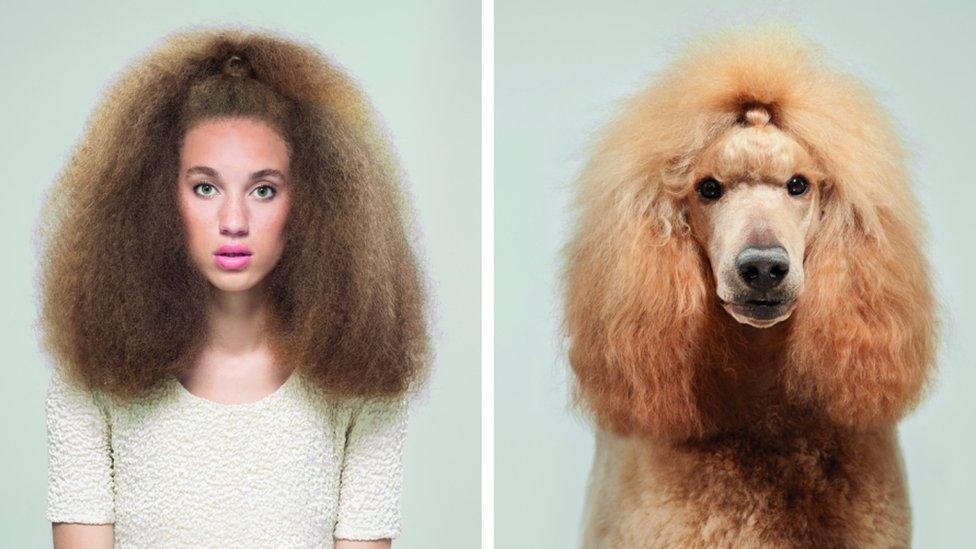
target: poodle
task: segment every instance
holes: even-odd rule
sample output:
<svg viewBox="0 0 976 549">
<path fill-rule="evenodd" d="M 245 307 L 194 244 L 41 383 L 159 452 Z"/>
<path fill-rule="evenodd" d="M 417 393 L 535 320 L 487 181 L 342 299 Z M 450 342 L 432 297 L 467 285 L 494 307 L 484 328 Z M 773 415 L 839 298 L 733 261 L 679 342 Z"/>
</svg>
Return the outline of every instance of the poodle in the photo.
<svg viewBox="0 0 976 549">
<path fill-rule="evenodd" d="M 923 223 L 910 186 L 903 147 L 891 122 L 867 86 L 854 77 L 828 66 L 820 49 L 791 28 L 763 27 L 721 32 L 695 43 L 644 90 L 629 100 L 601 136 L 577 183 L 575 231 L 565 250 L 565 328 L 576 399 L 596 424 L 596 449 L 587 492 L 582 545 L 587 548 L 680 547 L 902 547 L 910 545 L 911 519 L 895 423 L 917 404 L 930 381 L 938 332 L 936 309 L 921 235 Z"/>
</svg>

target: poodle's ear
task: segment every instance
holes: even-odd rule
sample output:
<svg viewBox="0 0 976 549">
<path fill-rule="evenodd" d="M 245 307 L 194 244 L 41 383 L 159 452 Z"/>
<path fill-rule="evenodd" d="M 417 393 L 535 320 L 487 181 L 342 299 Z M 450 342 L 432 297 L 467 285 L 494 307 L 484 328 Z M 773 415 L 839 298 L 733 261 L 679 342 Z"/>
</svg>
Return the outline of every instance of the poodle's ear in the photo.
<svg viewBox="0 0 976 549">
<path fill-rule="evenodd" d="M 870 219 L 835 195 L 828 198 L 823 207 L 821 225 L 805 260 L 805 287 L 799 298 L 789 343 L 788 360 L 784 373 L 787 390 L 804 401 L 824 409 L 829 418 L 842 425 L 859 428 L 893 424 L 916 404 L 924 387 L 933 359 L 936 337 L 935 304 L 930 285 L 930 276 L 920 243 L 920 221 L 906 186 L 895 180 L 884 192 L 904 194 L 896 202 L 874 208 Z"/>
<path fill-rule="evenodd" d="M 622 434 L 637 431 L 671 439 L 700 436 L 712 430 L 711 413 L 703 407 L 718 402 L 712 376 L 705 370 L 715 363 L 708 359 L 709 328 L 715 315 L 709 314 L 710 276 L 706 258 L 683 222 L 683 215 L 667 196 L 640 197 L 641 189 L 660 187 L 638 181 L 615 185 L 602 181 L 594 185 L 577 200 L 581 215 L 573 240 L 568 244 L 565 277 L 565 327 L 570 342 L 569 359 L 576 378 L 576 396 L 590 409 L 599 425 Z"/>
</svg>

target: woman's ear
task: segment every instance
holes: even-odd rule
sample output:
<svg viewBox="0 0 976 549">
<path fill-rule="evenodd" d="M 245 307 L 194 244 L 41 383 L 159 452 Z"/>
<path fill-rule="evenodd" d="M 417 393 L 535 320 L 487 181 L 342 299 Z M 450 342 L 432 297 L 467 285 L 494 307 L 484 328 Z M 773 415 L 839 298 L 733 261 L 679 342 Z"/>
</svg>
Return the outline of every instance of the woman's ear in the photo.
<svg viewBox="0 0 976 549">
<path fill-rule="evenodd" d="M 859 428 L 893 424 L 918 401 L 933 362 L 936 336 L 935 304 L 931 289 L 929 271 L 921 249 L 920 232 L 911 210 L 878 209 L 875 213 L 879 230 L 869 234 L 864 220 L 853 208 L 843 205 L 839 197 L 833 195 L 825 203 L 820 227 L 807 255 L 804 287 L 795 312 L 784 377 L 788 391 L 801 400 L 824 409 L 829 418 L 842 425 Z"/>
<path fill-rule="evenodd" d="M 676 219 L 661 219 L 660 214 L 639 209 L 639 199 L 625 207 L 634 209 L 623 211 L 622 201 L 593 196 L 594 203 L 582 203 L 583 216 L 568 250 L 565 284 L 566 312 L 565 327 L 570 339 L 569 359 L 576 378 L 577 397 L 587 405 L 600 425 L 619 433 L 638 431 L 671 438 L 701 436 L 712 428 L 711 414 L 704 408 L 718 401 L 708 358 L 710 292 L 707 262 L 687 228 Z"/>
</svg>

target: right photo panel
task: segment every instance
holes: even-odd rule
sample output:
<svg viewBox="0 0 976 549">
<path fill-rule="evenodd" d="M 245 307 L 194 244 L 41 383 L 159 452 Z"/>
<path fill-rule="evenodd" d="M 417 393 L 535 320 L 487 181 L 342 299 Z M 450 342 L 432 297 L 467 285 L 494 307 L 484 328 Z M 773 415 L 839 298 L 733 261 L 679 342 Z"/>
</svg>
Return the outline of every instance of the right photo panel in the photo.
<svg viewBox="0 0 976 549">
<path fill-rule="evenodd" d="M 970 282 L 976 272 L 966 158 L 971 157 L 976 44 L 966 26 L 975 9 L 947 3 L 939 9 L 890 5 L 881 18 L 876 7 L 850 3 L 570 2 L 495 0 L 495 375 L 495 543 L 503 548 L 780 547 L 959 547 L 969 542 L 976 445 L 972 438 L 976 304 Z"/>
</svg>

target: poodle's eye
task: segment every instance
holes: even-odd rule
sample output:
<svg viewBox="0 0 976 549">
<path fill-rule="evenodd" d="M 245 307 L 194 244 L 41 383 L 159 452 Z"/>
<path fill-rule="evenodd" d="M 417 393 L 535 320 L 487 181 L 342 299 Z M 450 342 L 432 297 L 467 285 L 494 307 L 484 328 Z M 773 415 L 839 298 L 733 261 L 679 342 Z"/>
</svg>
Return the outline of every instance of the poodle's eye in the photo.
<svg viewBox="0 0 976 549">
<path fill-rule="evenodd" d="M 791 196 L 799 196 L 805 194 L 809 188 L 809 182 L 801 175 L 794 175 L 787 183 L 786 185 L 788 192 Z"/>
<path fill-rule="evenodd" d="M 713 200 L 720 198 L 723 192 L 723 188 L 720 182 L 711 177 L 709 177 L 704 179 L 698 184 L 697 189 L 698 194 L 704 199 Z"/>
</svg>

